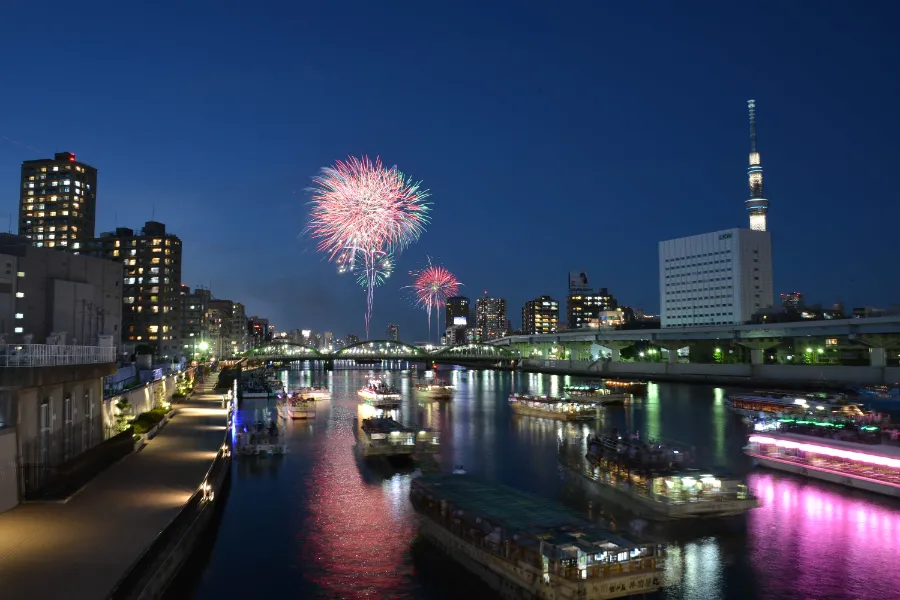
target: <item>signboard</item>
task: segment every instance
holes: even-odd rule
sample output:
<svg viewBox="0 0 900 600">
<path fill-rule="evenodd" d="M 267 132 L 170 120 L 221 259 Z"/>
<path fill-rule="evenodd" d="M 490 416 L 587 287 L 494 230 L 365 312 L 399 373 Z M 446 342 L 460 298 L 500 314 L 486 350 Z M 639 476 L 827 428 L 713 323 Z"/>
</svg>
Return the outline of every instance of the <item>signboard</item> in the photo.
<svg viewBox="0 0 900 600">
<path fill-rule="evenodd" d="M 453 325 L 456 326 L 466 326 L 467 324 L 467 317 L 463 316 L 457 316 L 453 317 Z"/>
<path fill-rule="evenodd" d="M 582 271 L 569 271 L 569 290 L 583 290 L 590 289 L 588 279 L 586 273 Z"/>
<path fill-rule="evenodd" d="M 309 338 L 312 332 L 310 331 L 312 330 L 302 330 L 301 332 L 303 337 L 305 338 Z"/>
</svg>

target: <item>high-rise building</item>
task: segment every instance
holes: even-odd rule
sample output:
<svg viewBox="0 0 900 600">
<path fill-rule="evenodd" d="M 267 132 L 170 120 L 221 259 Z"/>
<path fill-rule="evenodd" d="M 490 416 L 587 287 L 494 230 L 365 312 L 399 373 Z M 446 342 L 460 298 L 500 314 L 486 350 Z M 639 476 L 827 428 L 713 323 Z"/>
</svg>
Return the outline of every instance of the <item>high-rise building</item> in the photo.
<svg viewBox="0 0 900 600">
<path fill-rule="evenodd" d="M 267 342 L 272 340 L 272 334 L 268 320 L 257 316 L 251 316 L 248 320 L 248 340 L 249 348 L 253 348 L 264 345 Z"/>
<path fill-rule="evenodd" d="M 139 232 L 126 228 L 118 228 L 113 232 L 101 233 L 99 237 L 86 240 L 84 253 L 122 263 L 124 267 L 122 334 L 123 346 L 128 353 L 142 345 L 150 346 L 157 357 L 173 359 L 182 355 L 183 343 L 180 338 L 182 300 L 181 295 L 182 241 L 175 235 L 167 232 L 164 224 L 149 220 Z"/>
<path fill-rule="evenodd" d="M 345 346 L 350 346 L 356 344 L 360 342 L 360 338 L 357 336 L 352 334 L 348 334 L 345 339 Z"/>
<path fill-rule="evenodd" d="M 247 350 L 248 338 L 248 324 L 244 304 L 225 299 L 212 299 L 209 303 L 209 342 L 211 351 L 218 357 L 229 357 Z"/>
<path fill-rule="evenodd" d="M 5 269 L 0 271 L 0 335 L 6 343 L 45 343 L 67 345 L 118 345 L 121 334 L 122 304 L 122 266 L 118 263 L 87 256 L 75 256 L 54 251 L 45 247 L 34 247 L 31 240 L 23 236 L 0 234 L 0 263 L 5 263 Z"/>
<path fill-rule="evenodd" d="M 522 334 L 529 335 L 551 333 L 555 333 L 558 329 L 559 307 L 558 301 L 554 300 L 549 296 L 543 296 L 526 302 L 522 310 Z"/>
<path fill-rule="evenodd" d="M 660 242 L 659 247 L 659 270 L 661 321 L 661 327 L 676 327 L 742 324 L 749 321 L 754 313 L 773 305 L 773 278 L 770 234 L 765 231 L 740 229 L 731 229 Z"/>
<path fill-rule="evenodd" d="M 799 292 L 794 292 L 792 293 L 784 293 L 780 295 L 782 306 L 787 310 L 797 310 L 803 303 L 803 294 Z"/>
<path fill-rule="evenodd" d="M 507 326 L 506 299 L 489 297 L 486 290 L 485 295 L 476 300 L 476 326 L 480 331 L 481 341 L 487 341 L 504 337 L 507 333 Z"/>
<path fill-rule="evenodd" d="M 209 305 L 211 298 L 211 293 L 209 289 L 197 288 L 191 292 L 188 286 L 181 286 L 182 292 L 181 297 L 182 313 L 181 339 L 182 341 L 183 355 L 193 357 L 203 352 L 202 344 L 206 343 L 209 350 L 209 339 L 208 335 L 209 325 Z"/>
<path fill-rule="evenodd" d="M 470 302 L 467 297 L 459 296 L 448 297 L 446 302 L 445 319 L 445 343 L 451 345 L 459 345 L 467 342 L 467 329 L 474 326 L 471 317 L 471 311 Z"/>
<path fill-rule="evenodd" d="M 587 290 L 570 289 L 567 299 L 566 315 L 568 329 L 597 328 L 601 326 L 601 314 L 610 311 L 615 311 L 618 307 L 617 301 L 606 288 L 600 288 L 595 292 Z"/>
<path fill-rule="evenodd" d="M 769 201 L 765 198 L 763 184 L 763 170 L 757 146 L 756 131 L 756 109 L 755 100 L 750 99 L 748 104 L 750 123 L 750 142 L 749 165 L 748 169 L 749 197 L 745 202 L 745 207 L 749 214 L 750 229 L 757 231 L 767 231 L 767 213 Z"/>
<path fill-rule="evenodd" d="M 389 324 L 387 328 L 387 339 L 390 340 L 395 340 L 393 341 L 399 340 L 399 329 L 398 325 L 394 324 Z"/>
<path fill-rule="evenodd" d="M 97 169 L 76 160 L 75 153 L 56 153 L 54 158 L 23 161 L 21 168 L 21 178 L 18 233 L 30 239 L 35 246 L 80 251 L 86 241 L 94 237 L 97 181 Z"/>
</svg>

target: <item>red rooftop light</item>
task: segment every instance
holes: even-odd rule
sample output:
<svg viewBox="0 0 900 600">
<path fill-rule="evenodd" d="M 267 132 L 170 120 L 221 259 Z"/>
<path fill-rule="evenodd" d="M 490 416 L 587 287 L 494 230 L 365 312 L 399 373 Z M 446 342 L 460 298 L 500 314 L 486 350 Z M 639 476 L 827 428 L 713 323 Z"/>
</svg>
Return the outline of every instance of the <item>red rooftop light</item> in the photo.
<svg viewBox="0 0 900 600">
<path fill-rule="evenodd" d="M 73 162 L 76 160 L 75 155 L 73 154 L 71 154 L 69 158 L 70 161 Z"/>
</svg>

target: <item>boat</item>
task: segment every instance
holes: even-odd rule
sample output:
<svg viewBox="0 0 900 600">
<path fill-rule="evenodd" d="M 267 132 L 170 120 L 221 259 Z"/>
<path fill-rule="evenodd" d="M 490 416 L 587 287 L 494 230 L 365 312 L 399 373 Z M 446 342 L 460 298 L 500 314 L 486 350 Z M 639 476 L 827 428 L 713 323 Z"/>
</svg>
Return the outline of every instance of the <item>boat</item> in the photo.
<svg viewBox="0 0 900 600">
<path fill-rule="evenodd" d="M 590 398 L 603 405 L 623 404 L 627 400 L 631 398 L 631 394 L 627 393 L 616 393 L 607 388 L 594 385 L 574 385 L 572 386 L 565 386 L 563 389 L 564 395 L 569 398 Z"/>
<path fill-rule="evenodd" d="M 735 394 L 727 397 L 725 404 L 730 411 L 745 417 L 784 415 L 811 413 L 832 414 L 847 418 L 863 417 L 866 413 L 859 404 L 848 402 L 844 395 L 812 394 L 803 395 L 797 394 L 789 395 L 779 392 L 766 393 L 761 391 L 753 394 Z"/>
<path fill-rule="evenodd" d="M 638 381 L 605 380 L 604 383 L 605 387 L 609 388 L 630 389 L 628 390 L 638 391 L 646 389 L 648 385 L 648 382 Z"/>
<path fill-rule="evenodd" d="M 270 396 L 270 392 L 266 388 L 253 386 L 251 387 L 244 387 L 241 391 L 241 395 L 243 399 L 268 399 Z"/>
<path fill-rule="evenodd" d="M 321 400 L 330 399 L 331 393 L 327 387 L 315 386 L 311 387 L 306 387 L 290 390 L 289 394 L 300 396 L 304 398 L 311 398 L 317 400 Z"/>
<path fill-rule="evenodd" d="M 311 398 L 306 398 L 295 396 L 282 399 L 279 402 L 278 410 L 282 417 L 288 419 L 304 419 L 315 418 L 316 414 L 315 400 Z"/>
<path fill-rule="evenodd" d="M 400 391 L 393 387 L 388 385 L 380 379 L 371 379 L 363 388 L 358 389 L 358 395 L 365 400 L 379 405 L 390 404 L 399 404 L 401 397 Z"/>
<path fill-rule="evenodd" d="M 582 401 L 574 401 L 568 398 L 564 398 L 540 396 L 532 396 L 512 393 L 509 397 L 509 406 L 514 413 L 530 416 L 549 418 L 567 421 L 584 421 L 593 420 L 598 417 L 598 403 Z"/>
<path fill-rule="evenodd" d="M 444 382 L 437 381 L 432 383 L 421 383 L 415 385 L 415 391 L 419 394 L 432 399 L 443 400 L 448 400 L 452 398 L 455 388 L 451 385 Z"/>
<path fill-rule="evenodd" d="M 888 425 L 859 425 L 853 424 L 822 426 L 818 424 L 794 424 L 786 424 L 778 430 L 751 434 L 744 452 L 761 466 L 889 496 L 900 497 L 900 428 Z"/>
<path fill-rule="evenodd" d="M 586 519 L 554 502 L 465 474 L 451 475 L 425 475 L 411 480 L 410 500 L 419 517 L 419 531 L 448 555 L 486 582 L 502 597 L 540 600 L 565 599 L 603 600 L 655 592 L 663 586 L 663 548 L 658 544 L 628 539 Z"/>
<path fill-rule="evenodd" d="M 418 429 L 407 427 L 390 417 L 381 416 L 357 420 L 358 424 L 356 433 L 357 441 L 357 446 L 363 457 L 383 456 L 388 457 L 413 456 L 419 454 L 435 453 L 439 448 L 439 433 L 429 428 Z"/>
<path fill-rule="evenodd" d="M 900 387 L 896 384 L 889 386 L 882 385 L 874 386 L 864 386 L 851 389 L 859 398 L 859 399 L 871 404 L 896 409 L 900 404 Z"/>
<path fill-rule="evenodd" d="M 675 442 L 643 441 L 637 436 L 620 436 L 614 433 L 606 436 L 588 438 L 588 453 L 583 457 L 575 455 L 565 444 L 561 447 L 560 461 L 570 475 L 589 492 L 618 503 L 638 515 L 653 519 L 685 519 L 703 517 L 729 517 L 743 514 L 759 505 L 743 480 L 703 471 L 688 466 L 692 459 L 691 449 Z"/>
</svg>

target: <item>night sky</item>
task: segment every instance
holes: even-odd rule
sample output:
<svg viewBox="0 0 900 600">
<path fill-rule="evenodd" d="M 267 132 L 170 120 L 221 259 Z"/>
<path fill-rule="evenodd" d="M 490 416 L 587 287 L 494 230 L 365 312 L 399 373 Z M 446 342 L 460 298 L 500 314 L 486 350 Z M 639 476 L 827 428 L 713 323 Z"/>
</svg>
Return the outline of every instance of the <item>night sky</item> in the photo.
<svg viewBox="0 0 900 600">
<path fill-rule="evenodd" d="M 11 212 L 15 231 L 20 162 L 67 150 L 99 169 L 97 232 L 160 220 L 184 240 L 184 284 L 211 286 L 215 296 L 245 302 L 249 314 L 267 316 L 283 330 L 298 327 L 362 335 L 365 292 L 316 253 L 304 231 L 310 181 L 319 168 L 351 154 L 377 156 L 423 183 L 433 193 L 433 221 L 422 238 L 400 257 L 395 275 L 376 294 L 372 337 L 381 337 L 388 322 L 399 323 L 402 340 L 425 339 L 426 317 L 410 303 L 408 272 L 432 257 L 457 275 L 470 298 L 487 291 L 508 299 L 513 327 L 519 327 L 521 305 L 529 298 L 548 293 L 564 301 L 568 270 L 586 270 L 593 285 L 606 287 L 624 304 L 658 312 L 657 241 L 748 224 L 745 211 L 748 134 L 746 99 L 755 98 L 774 252 L 776 292 L 802 291 L 814 302 L 885 306 L 898 298 L 896 173 L 900 164 L 900 45 L 896 33 L 900 4 L 890 2 L 712 2 L 674 9 L 674 3 L 422 2 L 233 2 L 143 3 L 35 3 L 6 1 L 0 13 L 0 216 Z"/>
</svg>

